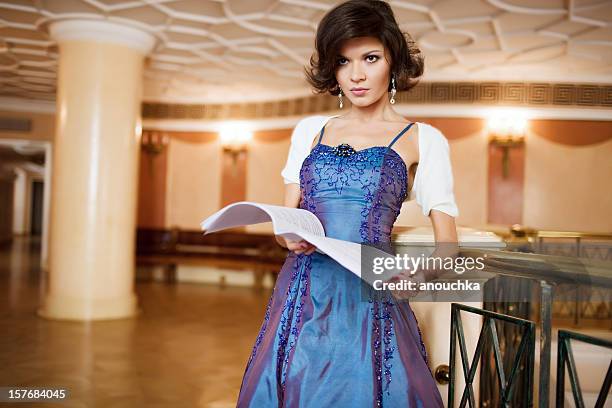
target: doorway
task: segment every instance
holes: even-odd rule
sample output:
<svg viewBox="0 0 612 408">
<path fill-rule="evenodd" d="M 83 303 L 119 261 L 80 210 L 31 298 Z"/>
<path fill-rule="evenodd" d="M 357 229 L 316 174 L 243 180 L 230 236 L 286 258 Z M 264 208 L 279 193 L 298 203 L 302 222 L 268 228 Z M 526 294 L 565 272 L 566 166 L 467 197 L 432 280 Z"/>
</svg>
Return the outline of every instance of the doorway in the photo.
<svg viewBox="0 0 612 408">
<path fill-rule="evenodd" d="M 43 207 L 44 187 L 44 183 L 41 181 L 33 180 L 31 188 L 31 202 L 30 208 L 31 216 L 30 235 L 35 236 L 42 236 L 43 220 Z"/>
</svg>

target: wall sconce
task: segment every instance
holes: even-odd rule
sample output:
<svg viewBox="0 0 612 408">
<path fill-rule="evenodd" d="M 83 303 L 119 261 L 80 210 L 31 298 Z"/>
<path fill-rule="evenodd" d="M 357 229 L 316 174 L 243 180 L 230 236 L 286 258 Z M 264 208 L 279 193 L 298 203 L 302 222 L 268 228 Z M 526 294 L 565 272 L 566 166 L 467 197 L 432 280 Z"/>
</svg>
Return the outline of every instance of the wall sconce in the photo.
<svg viewBox="0 0 612 408">
<path fill-rule="evenodd" d="M 169 142 L 169 137 L 166 132 L 152 131 L 147 131 L 142 132 L 141 144 L 145 152 L 153 156 L 160 154 L 167 146 Z"/>
<path fill-rule="evenodd" d="M 489 143 L 502 147 L 502 177 L 507 178 L 509 174 L 509 149 L 523 145 L 528 123 L 527 119 L 523 116 L 512 113 L 500 113 L 490 116 L 487 122 L 487 132 L 489 139 Z"/>
<path fill-rule="evenodd" d="M 224 152 L 230 154 L 234 163 L 235 163 L 239 155 L 246 152 L 249 143 L 253 137 L 253 133 L 245 124 L 239 123 L 225 123 L 220 129 L 219 134 L 222 147 Z"/>
</svg>

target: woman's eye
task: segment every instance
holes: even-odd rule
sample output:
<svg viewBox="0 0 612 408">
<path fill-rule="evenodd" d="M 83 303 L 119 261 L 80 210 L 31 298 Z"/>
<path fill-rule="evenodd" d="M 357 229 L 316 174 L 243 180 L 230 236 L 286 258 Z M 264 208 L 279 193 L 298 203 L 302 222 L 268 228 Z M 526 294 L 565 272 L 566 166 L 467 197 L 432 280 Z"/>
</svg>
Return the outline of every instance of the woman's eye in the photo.
<svg viewBox="0 0 612 408">
<path fill-rule="evenodd" d="M 376 62 L 380 57 L 376 55 L 368 55 L 367 57 L 366 55 L 366 60 L 371 63 Z M 344 65 L 349 61 L 345 58 L 340 58 L 338 61 L 338 65 Z"/>
</svg>

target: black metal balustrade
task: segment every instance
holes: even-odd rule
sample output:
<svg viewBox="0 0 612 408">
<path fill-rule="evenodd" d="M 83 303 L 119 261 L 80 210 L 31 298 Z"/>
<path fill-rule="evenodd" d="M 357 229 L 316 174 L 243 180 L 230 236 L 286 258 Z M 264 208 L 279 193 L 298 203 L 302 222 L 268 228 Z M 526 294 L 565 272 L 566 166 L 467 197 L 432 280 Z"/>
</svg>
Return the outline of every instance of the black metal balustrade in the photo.
<svg viewBox="0 0 612 408">
<path fill-rule="evenodd" d="M 604 292 L 604 301 L 610 303 L 612 296 L 612 270 L 610 262 L 592 259 L 500 251 L 491 251 L 465 248 L 461 250 L 460 256 L 479 257 L 484 257 L 485 261 L 486 271 L 504 279 L 516 279 L 516 282 L 527 280 L 537 285 L 538 294 L 536 316 L 529 316 L 529 320 L 537 321 L 539 329 L 539 354 L 538 407 L 549 407 L 552 328 L 552 308 L 554 297 L 554 289 L 562 285 L 577 286 L 596 289 Z M 505 310 L 515 306 L 517 311 L 524 311 L 519 302 L 505 302 L 501 301 L 496 305 L 486 304 L 484 309 Z M 484 377 L 489 377 L 493 375 L 493 370 L 490 366 Z M 508 294 L 499 293 L 500 299 Z M 495 278 L 490 280 L 486 285 L 495 280 Z M 526 318 L 525 314 L 521 313 L 521 317 Z M 463 275 L 468 279 L 468 274 Z"/>
<path fill-rule="evenodd" d="M 518 378 L 522 376 L 522 383 L 523 389 L 519 398 L 521 407 L 533 407 L 533 386 L 535 339 L 535 323 L 530 321 L 472 307 L 452 302 L 451 309 L 450 377 L 448 392 L 448 406 L 453 407 L 456 382 L 456 344 L 458 338 L 460 356 L 466 385 L 463 391 L 459 407 L 464 408 L 468 403 L 470 407 L 476 407 L 473 383 L 478 365 L 487 339 L 491 341 L 499 389 L 499 399 L 495 402 L 495 406 L 504 407 L 513 407 L 513 392 L 519 382 Z M 507 378 L 497 332 L 496 322 L 503 322 L 518 326 L 520 343 L 510 368 L 510 372 Z M 484 318 L 473 357 L 470 363 L 461 316 L 461 311 L 477 314 Z"/>
<path fill-rule="evenodd" d="M 612 349 L 612 342 L 583 334 L 565 330 L 558 330 L 557 376 L 556 399 L 556 408 L 564 408 L 565 380 L 566 366 L 568 371 L 574 401 L 576 408 L 585 408 L 584 400 L 577 373 L 576 364 L 574 359 L 570 341 L 572 339 L 594 345 Z M 612 382 L 612 358 L 609 366 L 594 408 L 603 408 L 606 401 L 609 395 Z"/>
</svg>

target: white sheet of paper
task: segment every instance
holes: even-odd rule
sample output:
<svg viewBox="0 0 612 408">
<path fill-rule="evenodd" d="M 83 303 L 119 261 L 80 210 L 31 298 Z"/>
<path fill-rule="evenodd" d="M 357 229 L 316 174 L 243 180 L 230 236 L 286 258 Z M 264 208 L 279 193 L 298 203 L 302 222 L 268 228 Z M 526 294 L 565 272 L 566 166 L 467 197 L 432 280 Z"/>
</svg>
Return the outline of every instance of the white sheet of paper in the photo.
<svg viewBox="0 0 612 408">
<path fill-rule="evenodd" d="M 303 231 L 314 235 L 323 236 L 325 235 L 324 229 L 321 223 L 315 215 L 307 210 L 245 201 L 241 201 L 228 205 L 202 221 L 200 225 L 205 234 L 229 228 L 272 221 L 275 235 L 287 235 L 292 232 Z"/>
<path fill-rule="evenodd" d="M 245 201 L 228 205 L 207 218 L 200 224 L 205 234 L 229 228 L 272 221 L 275 235 L 279 235 L 294 240 L 305 240 L 315 246 L 319 252 L 329 256 L 361 279 L 361 245 L 357 243 L 326 237 L 323 226 L 317 217 L 308 210 Z M 380 250 L 381 257 L 389 255 Z"/>
<path fill-rule="evenodd" d="M 361 278 L 361 245 L 357 243 L 322 236 L 318 236 L 307 233 L 300 233 L 302 238 L 314 245 L 321 252 L 329 256 L 341 265 L 356 275 Z"/>
</svg>

